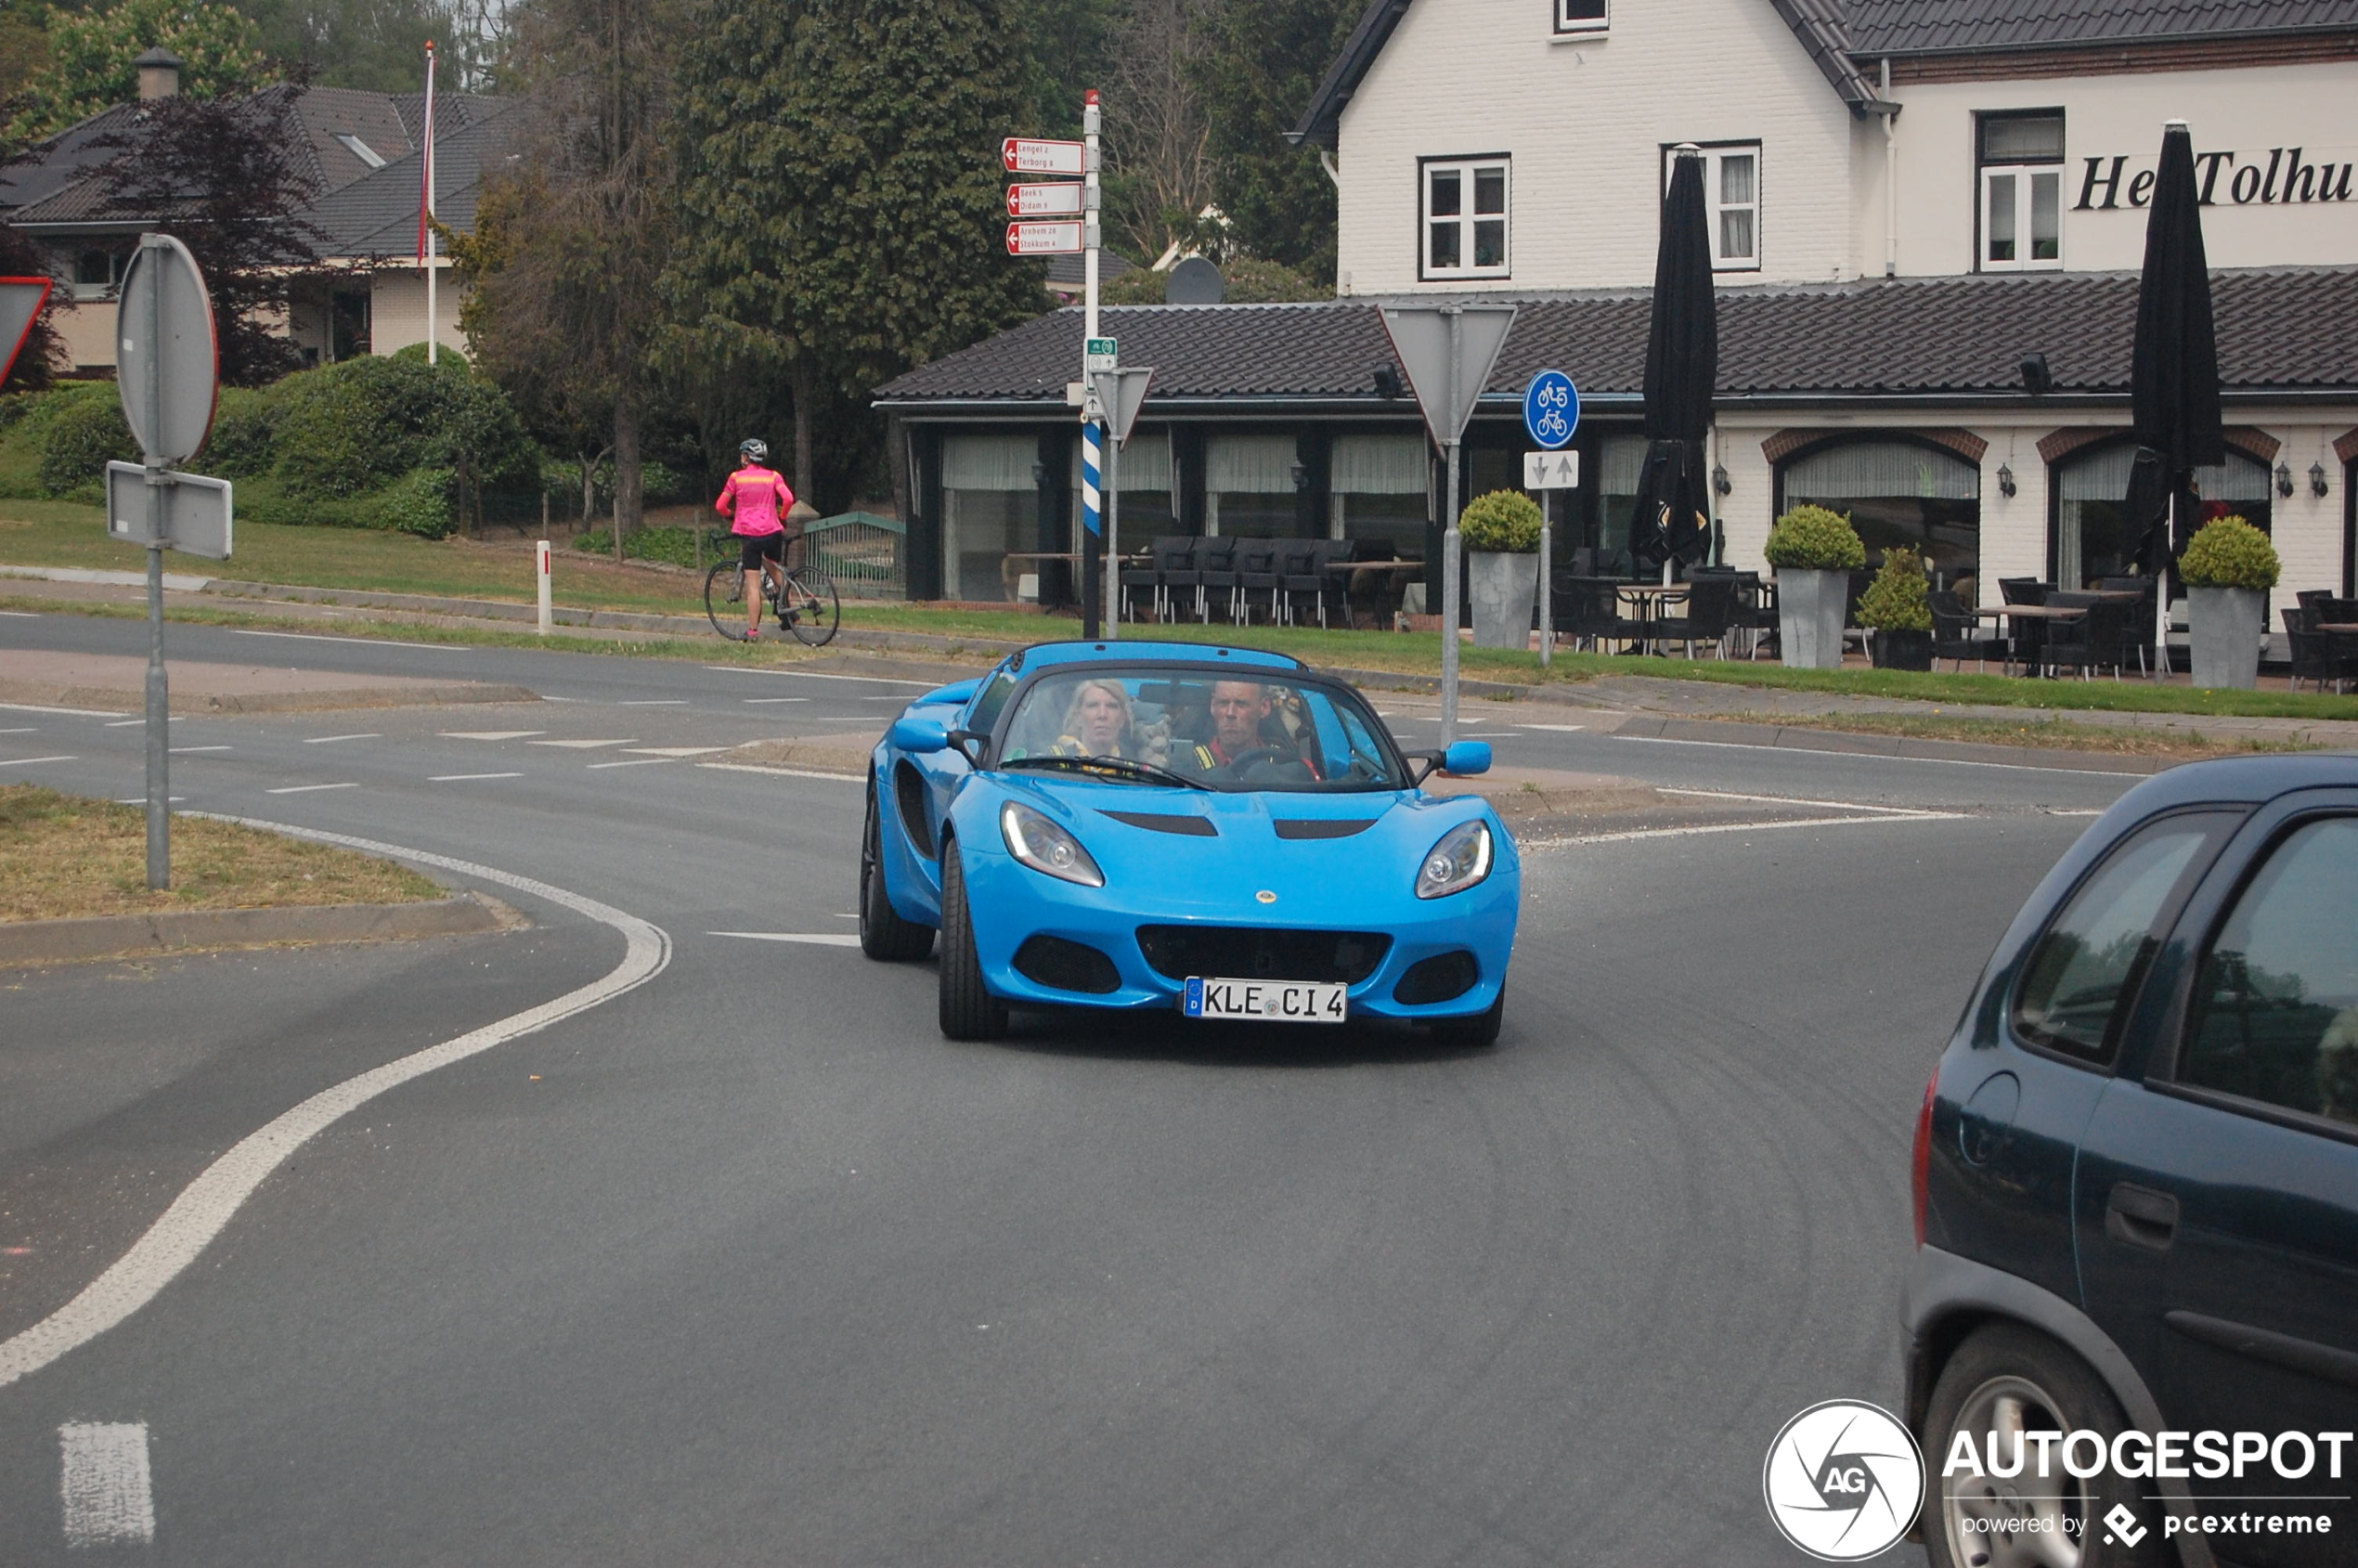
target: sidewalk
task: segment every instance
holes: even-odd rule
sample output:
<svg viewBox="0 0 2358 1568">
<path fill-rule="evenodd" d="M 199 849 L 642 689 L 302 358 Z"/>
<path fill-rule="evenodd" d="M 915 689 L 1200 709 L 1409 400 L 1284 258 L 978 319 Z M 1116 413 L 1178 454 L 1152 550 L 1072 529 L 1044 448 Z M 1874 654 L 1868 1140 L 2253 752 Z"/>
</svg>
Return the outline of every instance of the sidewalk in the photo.
<svg viewBox="0 0 2358 1568">
<path fill-rule="evenodd" d="M 166 658 L 172 711 L 182 714 L 287 712 L 363 707 L 537 701 L 537 693 L 517 685 L 302 669 L 280 666 L 234 665 Z M 136 713 L 144 707 L 147 660 L 136 656 L 26 650 L 0 652 L 0 703 Z"/>
</svg>

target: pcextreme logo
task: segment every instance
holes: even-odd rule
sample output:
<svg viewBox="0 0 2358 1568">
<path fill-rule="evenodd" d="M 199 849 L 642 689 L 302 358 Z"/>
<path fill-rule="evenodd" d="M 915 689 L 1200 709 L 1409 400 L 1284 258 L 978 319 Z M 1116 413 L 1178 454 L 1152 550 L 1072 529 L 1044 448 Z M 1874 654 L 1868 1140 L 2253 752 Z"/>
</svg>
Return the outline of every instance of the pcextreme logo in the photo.
<svg viewBox="0 0 2358 1568">
<path fill-rule="evenodd" d="M 1917 1517 L 1924 1490 L 1924 1464 L 1914 1438 L 1898 1419 L 1875 1405 L 1839 1398 L 1812 1406 L 1788 1420 L 1770 1445 L 1763 1472 L 1764 1496 L 1772 1521 L 1794 1547 L 1821 1561 L 1846 1562 L 1873 1557 L 1898 1542 Z"/>
</svg>

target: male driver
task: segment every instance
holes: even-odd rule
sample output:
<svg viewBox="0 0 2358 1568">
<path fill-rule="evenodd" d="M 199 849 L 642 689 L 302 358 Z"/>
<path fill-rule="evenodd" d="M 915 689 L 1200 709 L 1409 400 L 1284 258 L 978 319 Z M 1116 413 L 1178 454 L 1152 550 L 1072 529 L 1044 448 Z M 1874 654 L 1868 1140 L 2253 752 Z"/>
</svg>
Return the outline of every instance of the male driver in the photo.
<svg viewBox="0 0 2358 1568">
<path fill-rule="evenodd" d="M 1233 772 L 1235 762 L 1246 753 L 1276 749 L 1281 755 L 1269 760 L 1303 760 L 1289 755 L 1291 746 L 1275 746 L 1264 737 L 1262 726 L 1273 710 L 1272 689 L 1259 681 L 1220 680 L 1214 684 L 1209 706 L 1215 732 L 1210 741 L 1192 744 L 1181 755 L 1189 771 L 1202 775 L 1223 768 Z"/>
<path fill-rule="evenodd" d="M 767 445 L 756 437 L 740 444 L 744 465 L 731 475 L 716 503 L 716 511 L 732 519 L 732 533 L 740 539 L 742 570 L 748 619 L 746 641 L 758 641 L 763 598 L 761 577 L 766 574 L 775 580 L 783 577 L 783 558 L 786 532 L 784 517 L 796 499 L 781 475 L 766 464 Z"/>
</svg>

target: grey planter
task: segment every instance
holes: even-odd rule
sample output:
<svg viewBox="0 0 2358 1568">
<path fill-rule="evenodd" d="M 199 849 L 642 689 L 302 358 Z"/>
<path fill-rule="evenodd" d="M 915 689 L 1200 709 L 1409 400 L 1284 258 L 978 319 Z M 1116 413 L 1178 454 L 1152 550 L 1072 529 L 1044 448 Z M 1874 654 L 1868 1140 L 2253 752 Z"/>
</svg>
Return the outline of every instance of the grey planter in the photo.
<svg viewBox="0 0 2358 1568">
<path fill-rule="evenodd" d="M 2192 684 L 2196 687 L 2255 689 L 2260 657 L 2266 632 L 2266 592 L 2259 590 L 2190 587 L 2188 590 Z"/>
<path fill-rule="evenodd" d="M 1474 551 L 1468 554 L 1468 587 L 1473 623 L 1473 641 L 1481 647 L 1526 650 L 1534 623 L 1538 557 L 1535 554 Z"/>
<path fill-rule="evenodd" d="M 1776 572 L 1781 663 L 1792 667 L 1837 668 L 1842 665 L 1844 623 L 1850 575 L 1846 571 L 1778 568 Z"/>
</svg>

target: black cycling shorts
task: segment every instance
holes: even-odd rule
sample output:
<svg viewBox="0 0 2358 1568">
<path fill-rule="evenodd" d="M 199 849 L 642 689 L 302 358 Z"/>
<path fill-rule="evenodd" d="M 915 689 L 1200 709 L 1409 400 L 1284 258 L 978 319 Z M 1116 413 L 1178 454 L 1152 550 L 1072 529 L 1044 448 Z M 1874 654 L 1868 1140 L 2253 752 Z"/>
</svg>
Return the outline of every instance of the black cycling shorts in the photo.
<svg viewBox="0 0 2358 1568">
<path fill-rule="evenodd" d="M 762 569 L 763 562 L 783 564 L 785 535 L 780 532 L 758 536 L 739 536 L 741 546 L 741 571 L 751 572 Z"/>
</svg>

